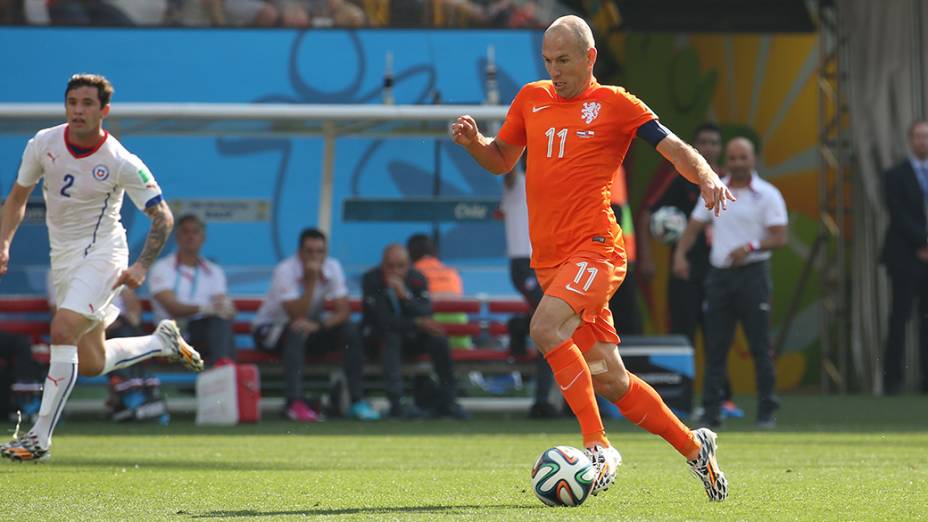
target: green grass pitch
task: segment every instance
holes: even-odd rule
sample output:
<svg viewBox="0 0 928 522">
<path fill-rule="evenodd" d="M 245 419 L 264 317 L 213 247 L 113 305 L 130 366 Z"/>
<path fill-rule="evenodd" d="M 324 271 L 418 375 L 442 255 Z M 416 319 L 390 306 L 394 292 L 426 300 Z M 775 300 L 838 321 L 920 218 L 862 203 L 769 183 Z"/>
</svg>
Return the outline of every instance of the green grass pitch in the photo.
<svg viewBox="0 0 928 522">
<path fill-rule="evenodd" d="M 915 520 L 928 518 L 928 396 L 884 399 L 865 397 L 791 397 L 786 399 L 776 432 L 754 431 L 749 420 L 732 422 L 719 432 L 719 460 L 730 481 L 730 497 L 725 503 L 711 504 L 683 461 L 665 442 L 621 421 L 610 421 L 606 428 L 625 459 L 612 489 L 576 508 L 545 508 L 530 490 L 529 469 L 542 450 L 557 444 L 580 445 L 574 419 L 540 422 L 502 416 L 480 417 L 470 422 L 386 422 L 366 424 L 341 420 L 306 426 L 270 419 L 259 425 L 228 428 L 198 428 L 189 420 L 176 420 L 168 427 L 68 420 L 58 428 L 50 464 L 0 462 L 0 480 L 4 493 L 3 520 L 435 520 L 816 520 Z"/>
</svg>

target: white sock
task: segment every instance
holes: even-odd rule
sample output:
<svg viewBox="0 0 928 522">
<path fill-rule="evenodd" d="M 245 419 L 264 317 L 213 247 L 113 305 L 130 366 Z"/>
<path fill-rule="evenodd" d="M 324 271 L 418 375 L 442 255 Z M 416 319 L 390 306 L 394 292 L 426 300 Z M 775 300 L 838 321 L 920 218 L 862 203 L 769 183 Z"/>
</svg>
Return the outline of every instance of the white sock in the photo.
<svg viewBox="0 0 928 522">
<path fill-rule="evenodd" d="M 106 374 L 114 370 L 126 368 L 146 359 L 161 355 L 163 345 L 160 337 L 156 335 L 119 338 L 110 339 L 105 341 L 105 358 L 104 367 L 101 374 Z"/>
<path fill-rule="evenodd" d="M 73 345 L 51 345 L 50 368 L 46 379 L 39 413 L 31 432 L 38 437 L 41 446 L 47 448 L 51 446 L 52 433 L 61 415 L 64 405 L 72 391 L 78 377 L 78 360 L 77 347 Z"/>
</svg>

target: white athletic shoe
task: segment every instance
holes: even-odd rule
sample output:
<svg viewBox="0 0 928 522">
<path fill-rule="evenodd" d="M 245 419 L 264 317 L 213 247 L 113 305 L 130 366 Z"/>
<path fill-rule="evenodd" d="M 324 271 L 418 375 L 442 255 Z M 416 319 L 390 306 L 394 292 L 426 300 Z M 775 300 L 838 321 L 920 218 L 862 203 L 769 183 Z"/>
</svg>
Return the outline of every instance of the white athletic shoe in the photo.
<svg viewBox="0 0 928 522">
<path fill-rule="evenodd" d="M 30 432 L 22 436 L 0 446 L 0 455 L 5 458 L 20 462 L 26 461 L 39 462 L 45 461 L 51 458 L 51 454 L 50 449 L 41 447 L 37 436 Z"/>
<path fill-rule="evenodd" d="M 710 501 L 720 502 L 726 499 L 728 495 L 728 483 L 724 473 L 720 469 L 716 458 L 717 446 L 717 434 L 706 428 L 701 428 L 693 431 L 694 436 L 701 445 L 700 454 L 693 460 L 689 461 L 691 470 L 702 482 Z"/>
<path fill-rule="evenodd" d="M 592 462 L 595 470 L 595 476 L 591 493 L 594 495 L 607 490 L 614 482 L 617 469 L 621 464 L 622 458 L 619 452 L 613 446 L 606 447 L 598 444 L 590 448 L 586 448 L 585 452 Z"/>
<path fill-rule="evenodd" d="M 166 357 L 173 362 L 181 362 L 184 366 L 193 371 L 198 372 L 204 370 L 204 363 L 199 353 L 183 339 L 181 333 L 174 320 L 162 320 L 158 325 L 154 335 L 159 336 L 163 344 L 162 355 Z"/>
</svg>

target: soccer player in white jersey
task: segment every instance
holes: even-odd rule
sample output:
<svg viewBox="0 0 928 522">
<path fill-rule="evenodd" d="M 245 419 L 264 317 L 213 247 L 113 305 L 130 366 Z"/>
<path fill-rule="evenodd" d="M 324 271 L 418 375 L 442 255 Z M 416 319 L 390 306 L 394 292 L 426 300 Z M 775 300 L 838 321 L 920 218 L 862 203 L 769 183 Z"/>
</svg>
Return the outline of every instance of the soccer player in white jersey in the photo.
<svg viewBox="0 0 928 522">
<path fill-rule="evenodd" d="M 52 319 L 50 367 L 37 420 L 29 432 L 0 446 L 1 456 L 20 461 L 49 459 L 53 431 L 79 374 L 89 376 L 104 374 L 159 355 L 178 361 L 196 372 L 204 367 L 199 354 L 183 340 L 174 321 L 160 321 L 154 335 L 104 340 L 105 327 L 116 319 L 118 311 L 111 303 L 124 285 L 135 289 L 143 283 L 148 270 L 161 251 L 173 225 L 173 218 L 159 187 L 145 165 L 102 128 L 102 121 L 109 113 L 113 87 L 103 76 L 83 74 L 71 76 L 65 92 L 66 124 L 39 131 L 26 145 L 18 175 L 0 213 L 0 277 L 8 270 L 10 243 L 24 216 L 25 204 L 38 181 L 44 177 L 43 190 L 51 249 L 51 271 L 58 308 Z M 119 217 L 125 192 L 152 221 L 141 255 L 130 267 L 126 234 Z"/>
</svg>

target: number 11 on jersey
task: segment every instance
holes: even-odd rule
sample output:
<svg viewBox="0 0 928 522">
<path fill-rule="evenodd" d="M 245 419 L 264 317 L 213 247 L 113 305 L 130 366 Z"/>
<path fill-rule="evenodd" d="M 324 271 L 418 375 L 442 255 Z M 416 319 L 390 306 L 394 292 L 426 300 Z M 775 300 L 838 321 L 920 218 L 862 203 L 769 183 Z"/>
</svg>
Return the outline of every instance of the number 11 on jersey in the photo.
<svg viewBox="0 0 928 522">
<path fill-rule="evenodd" d="M 545 134 L 548 138 L 547 155 L 548 159 L 552 157 L 554 140 L 555 135 L 560 138 L 559 143 L 559 151 L 557 157 L 562 159 L 564 156 L 565 145 L 568 132 L 567 127 L 559 131 L 552 127 L 547 130 Z"/>
</svg>

